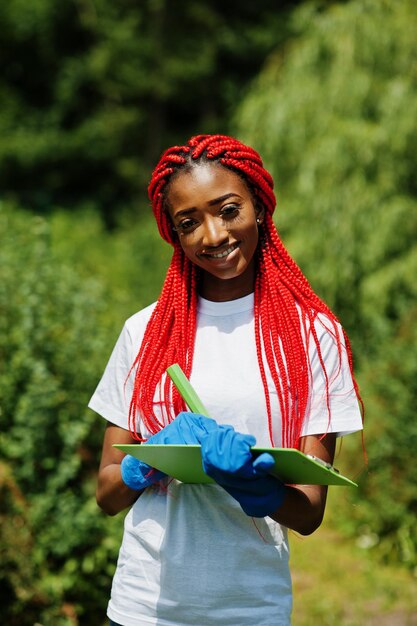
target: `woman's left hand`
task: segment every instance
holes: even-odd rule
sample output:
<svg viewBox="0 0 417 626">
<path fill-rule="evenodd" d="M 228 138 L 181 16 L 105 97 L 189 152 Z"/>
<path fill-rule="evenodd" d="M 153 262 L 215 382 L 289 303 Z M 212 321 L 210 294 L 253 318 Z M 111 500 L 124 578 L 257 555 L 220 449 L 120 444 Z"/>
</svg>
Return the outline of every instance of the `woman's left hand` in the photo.
<svg viewBox="0 0 417 626">
<path fill-rule="evenodd" d="M 275 464 L 271 455 L 265 453 L 254 459 L 250 449 L 256 442 L 255 437 L 236 432 L 232 426 L 220 426 L 213 430 L 202 440 L 201 445 L 203 467 L 207 475 L 211 477 L 239 502 L 242 509 L 247 515 L 255 517 L 264 517 L 276 511 L 281 505 L 285 496 L 285 485 L 277 479 L 268 474 L 268 470 Z"/>
<path fill-rule="evenodd" d="M 176 416 L 174 420 L 158 432 L 150 437 L 145 444 L 199 444 L 209 433 L 218 429 L 217 423 L 212 419 L 199 414 L 188 412 L 181 412 Z"/>
</svg>

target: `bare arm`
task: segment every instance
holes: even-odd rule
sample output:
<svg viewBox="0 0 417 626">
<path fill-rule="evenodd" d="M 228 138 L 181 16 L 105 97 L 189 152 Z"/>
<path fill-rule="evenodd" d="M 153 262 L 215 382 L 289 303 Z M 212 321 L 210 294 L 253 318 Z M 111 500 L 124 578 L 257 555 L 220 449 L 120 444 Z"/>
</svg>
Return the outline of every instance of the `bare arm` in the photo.
<svg viewBox="0 0 417 626">
<path fill-rule="evenodd" d="M 122 480 L 120 466 L 121 462 L 125 455 L 119 450 L 112 447 L 112 443 L 127 443 L 125 444 L 137 443 L 129 431 L 109 423 L 106 429 L 103 442 L 102 453 L 98 476 L 98 480 L 96 492 L 96 499 L 98 504 L 103 511 L 110 515 L 114 515 L 126 508 L 132 505 L 142 492 L 133 490 L 126 486 Z"/>
<path fill-rule="evenodd" d="M 129 431 L 109 423 L 105 432 L 96 493 L 97 503 L 103 511 L 110 515 L 114 515 L 133 504 L 142 493 L 127 487 L 121 479 L 120 463 L 125 455 L 120 451 L 112 447 L 112 443 L 136 443 Z M 304 535 L 312 534 L 320 525 L 324 514 L 327 495 L 327 487 L 314 485 L 297 485 L 286 488 L 286 493 L 284 501 L 280 508 L 271 516 L 275 521 Z M 333 464 L 336 436 L 330 434 L 321 439 L 319 435 L 302 437 L 300 448 L 302 452 L 313 455 Z"/>
<path fill-rule="evenodd" d="M 280 508 L 270 516 L 277 522 L 304 535 L 312 534 L 321 524 L 325 510 L 327 494 L 327 486 L 313 485 L 297 485 L 295 486 L 287 487 L 284 501 Z M 336 434 L 328 434 L 322 440 L 320 435 L 311 435 L 302 438 L 300 450 L 305 453 L 313 455 L 329 463 L 333 463 L 335 450 Z"/>
</svg>

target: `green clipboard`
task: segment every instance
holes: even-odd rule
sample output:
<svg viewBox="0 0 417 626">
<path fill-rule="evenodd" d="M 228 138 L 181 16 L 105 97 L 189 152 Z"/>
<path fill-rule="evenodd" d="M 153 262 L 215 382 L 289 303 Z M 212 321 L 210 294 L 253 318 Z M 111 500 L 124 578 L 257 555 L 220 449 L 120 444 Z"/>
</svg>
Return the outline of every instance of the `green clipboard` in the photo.
<svg viewBox="0 0 417 626">
<path fill-rule="evenodd" d="M 113 444 L 116 448 L 145 462 L 151 466 L 184 483 L 197 484 L 215 483 L 203 470 L 200 445 L 146 444 L 142 445 L 132 444 Z M 267 451 L 274 457 L 275 465 L 269 472 L 287 484 L 305 484 L 357 486 L 354 482 L 338 473 L 334 468 L 329 467 L 320 460 L 308 456 L 295 449 L 287 448 L 262 448 L 257 446 L 250 448 L 255 456 Z"/>
<path fill-rule="evenodd" d="M 166 445 L 152 444 L 148 445 L 126 444 L 114 444 L 114 447 L 147 463 L 151 466 L 182 482 L 192 484 L 207 484 L 215 482 L 203 471 L 200 445 Z M 274 457 L 275 465 L 269 472 L 287 484 L 310 484 L 325 485 L 358 486 L 355 482 L 342 475 L 331 465 L 321 460 L 291 448 L 272 448 L 253 446 L 251 450 L 255 456 L 267 451 Z M 198 396 L 178 364 L 168 367 L 167 372 L 184 400 L 191 411 L 208 416 L 208 413 Z"/>
</svg>

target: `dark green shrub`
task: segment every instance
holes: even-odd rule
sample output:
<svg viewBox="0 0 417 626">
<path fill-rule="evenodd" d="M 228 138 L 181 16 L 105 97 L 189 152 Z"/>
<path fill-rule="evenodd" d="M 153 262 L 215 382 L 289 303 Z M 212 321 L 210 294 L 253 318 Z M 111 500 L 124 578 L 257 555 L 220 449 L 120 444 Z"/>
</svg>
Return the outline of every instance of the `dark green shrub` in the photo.
<svg viewBox="0 0 417 626">
<path fill-rule="evenodd" d="M 417 21 L 417 4 L 411 0 L 354 0 L 348 3 L 306 4 L 294 14 L 299 35 L 284 52 L 280 50 L 270 58 L 238 112 L 236 125 L 242 137 L 260 150 L 275 178 L 278 198 L 277 223 L 290 250 L 320 294 L 339 315 L 350 336 L 366 409 L 366 445 L 369 457 L 369 472 L 362 477 L 356 506 L 343 511 L 344 522 L 364 546 L 376 546 L 382 556 L 401 561 L 412 568 L 417 566 L 417 538 L 414 524 L 417 506 L 416 423 L 414 412 L 417 404 L 416 361 L 417 188 L 415 184 L 417 91 L 415 28 Z M 351 452 L 361 457 L 360 448 Z M 346 441 L 346 453 L 353 448 Z"/>
<path fill-rule="evenodd" d="M 68 264 L 58 262 L 51 250 L 49 226 L 43 218 L 31 217 L 20 211 L 2 208 L 0 214 L 0 384 L 1 410 L 0 416 L 1 492 L 1 549 L 3 557 L 0 572 L 2 591 L 2 622 L 18 626 L 33 626 L 35 612 L 36 622 L 48 626 L 78 624 L 78 618 L 92 626 L 102 623 L 111 570 L 118 546 L 116 525 L 112 536 L 108 520 L 99 512 L 94 499 L 95 479 L 101 446 L 102 426 L 86 406 L 103 368 L 103 356 L 108 354 L 108 342 L 102 330 L 102 290 L 98 281 L 82 279 Z"/>
</svg>

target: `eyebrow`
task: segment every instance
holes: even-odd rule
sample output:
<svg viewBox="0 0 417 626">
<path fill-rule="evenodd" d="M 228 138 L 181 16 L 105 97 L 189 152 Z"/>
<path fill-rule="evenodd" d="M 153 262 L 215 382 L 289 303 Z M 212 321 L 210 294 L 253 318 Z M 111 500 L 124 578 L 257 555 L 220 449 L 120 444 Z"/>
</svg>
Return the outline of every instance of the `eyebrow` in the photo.
<svg viewBox="0 0 417 626">
<path fill-rule="evenodd" d="M 213 206 L 222 202 L 226 200 L 231 197 L 238 197 L 240 198 L 239 194 L 232 192 L 231 192 L 209 201 L 208 204 L 209 206 Z M 189 207 L 191 208 L 181 210 L 176 213 L 174 217 L 178 217 L 188 215 L 192 213 L 197 210 L 197 207 Z"/>
<path fill-rule="evenodd" d="M 225 194 L 224 195 L 210 201 L 209 202 L 208 204 L 211 206 L 215 205 L 231 197 L 241 197 L 237 194 L 232 192 L 233 193 L 229 193 Z"/>
</svg>

